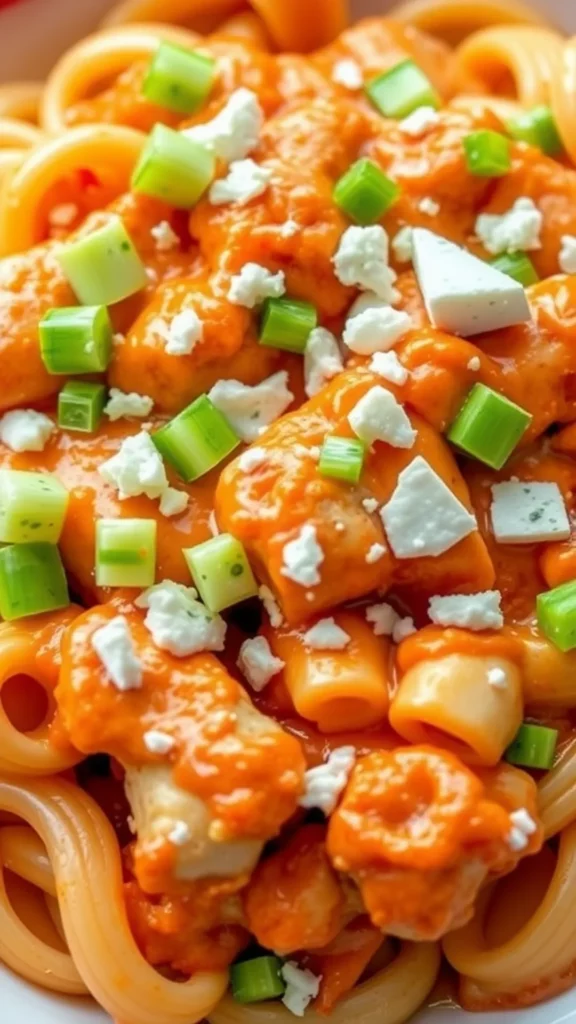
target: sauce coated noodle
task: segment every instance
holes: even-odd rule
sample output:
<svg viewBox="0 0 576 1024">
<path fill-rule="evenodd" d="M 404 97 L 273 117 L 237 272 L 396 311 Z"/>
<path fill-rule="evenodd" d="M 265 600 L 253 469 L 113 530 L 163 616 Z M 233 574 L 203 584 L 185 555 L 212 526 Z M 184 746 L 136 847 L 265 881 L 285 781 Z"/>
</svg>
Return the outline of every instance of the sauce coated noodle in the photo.
<svg viewBox="0 0 576 1024">
<path fill-rule="evenodd" d="M 490 527 L 490 488 L 500 480 L 556 483 L 570 513 L 576 486 L 573 328 L 576 300 L 576 211 L 576 47 L 521 0 L 409 0 L 384 17 L 350 26 L 346 0 L 296 0 L 125 0 L 113 8 L 101 29 L 65 53 L 44 84 L 21 82 L 0 86 L 0 350 L 3 410 L 32 408 L 54 419 L 63 378 L 47 371 L 38 350 L 37 325 L 49 309 L 76 303 L 57 258 L 62 239 L 88 236 L 116 215 L 129 234 L 146 272 L 146 286 L 111 307 L 115 348 L 105 382 L 122 395 L 149 396 L 145 411 L 110 412 L 90 435 L 59 427 L 44 444 L 16 443 L 0 419 L 0 468 L 52 472 L 70 492 L 60 551 L 78 605 L 0 625 L 0 687 L 11 693 L 0 707 L 0 960 L 27 980 L 61 994 L 90 994 L 118 1024 L 288 1024 L 300 996 L 243 1005 L 228 992 L 228 966 L 259 942 L 313 973 L 319 1002 L 304 999 L 306 1021 L 403 1024 L 426 1002 L 445 958 L 459 975 L 459 1000 L 470 1010 L 514 1009 L 552 996 L 573 984 L 576 959 L 571 907 L 576 900 L 576 745 L 572 737 L 574 659 L 537 633 L 535 595 L 575 577 L 571 538 L 525 546 L 498 545 Z M 94 582 L 95 522 L 102 518 L 153 520 L 157 536 L 157 580 L 191 585 L 182 553 L 221 530 L 241 539 L 261 586 L 257 618 L 227 613 L 227 642 L 167 652 L 132 590 L 106 589 Z M 540 280 L 527 289 L 534 321 L 464 341 L 432 327 L 410 269 L 409 229 L 426 226 L 485 258 L 496 254 L 477 226 L 480 214 L 502 215 L 521 197 L 541 212 L 537 239 L 524 241 Z M 153 125 L 196 127 L 217 118 L 242 88 L 256 99 L 260 120 L 255 145 L 231 158 L 216 137 L 216 177 L 227 175 L 227 162 L 251 156 L 267 173 L 250 194 L 203 197 L 189 213 L 131 189 L 132 175 Z M 187 504 L 171 517 L 145 486 L 123 496 L 97 471 L 132 435 L 160 426 L 205 392 L 223 393 L 232 379 L 243 397 L 219 405 L 253 450 L 190 484 L 168 473 Z M 424 459 L 481 527 L 434 557 L 402 558 L 393 551 L 378 515 L 416 454 Z M 332 196 L 334 184 L 359 157 L 367 157 L 401 187 L 382 220 L 392 244 L 386 286 L 351 254 L 334 258 L 349 221 Z M 478 381 L 528 410 L 531 426 L 502 473 L 456 458 L 442 434 Z M 317 472 L 318 451 L 327 435 L 350 436 L 351 411 L 377 386 L 400 400 L 413 447 L 377 442 L 366 457 L 361 484 L 344 484 Z M 289 296 L 315 304 L 322 328 L 304 356 L 258 344 L 252 300 L 232 297 L 246 263 L 280 276 Z M 147 100 L 141 89 L 151 60 L 162 41 L 212 56 L 219 74 L 204 107 L 187 117 Z M 524 142 L 513 142 L 509 172 L 491 179 L 472 175 L 461 142 L 474 131 L 499 131 L 536 105 L 548 107 L 564 149 L 556 161 Z M 365 100 L 360 84 L 408 59 L 420 66 L 439 98 L 440 111 L 419 128 L 384 118 Z M 373 309 L 391 302 L 411 317 L 397 337 L 388 376 L 367 362 L 374 348 L 336 344 L 360 285 Z M 424 597 L 499 590 L 503 628 L 474 630 L 468 622 L 429 625 Z M 552 770 L 535 778 L 502 759 L 524 719 L 559 728 L 563 745 Z M 112 686 L 92 637 L 122 616 L 144 676 L 134 689 Z M 45 719 L 26 732 L 11 714 L 19 677 L 31 680 L 47 695 Z M 331 757 L 344 763 L 335 798 L 300 803 L 308 772 Z M 300 539 L 311 529 L 302 577 L 286 562 L 287 541 Z M 242 404 L 257 385 L 269 389 L 256 411 L 264 429 L 247 426 Z M 377 962 L 386 934 L 397 940 L 384 968 Z M 517 890 L 524 886 L 534 894 L 521 914 Z M 188 320 L 184 340 L 172 331 L 178 314 Z M 306 631 L 316 623 L 323 639 L 314 643 Z M 512 907 L 507 924 L 493 908 Z"/>
</svg>

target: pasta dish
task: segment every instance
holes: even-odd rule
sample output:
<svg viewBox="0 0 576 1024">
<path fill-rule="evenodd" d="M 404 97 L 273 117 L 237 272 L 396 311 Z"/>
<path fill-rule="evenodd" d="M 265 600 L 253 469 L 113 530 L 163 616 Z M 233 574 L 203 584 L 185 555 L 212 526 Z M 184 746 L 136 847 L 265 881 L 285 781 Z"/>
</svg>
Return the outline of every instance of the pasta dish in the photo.
<svg viewBox="0 0 576 1024">
<path fill-rule="evenodd" d="M 410 0 L 389 13 L 352 23 L 343 0 L 122 0 L 99 29 L 63 55 L 43 84 L 21 81 L 0 87 L 0 961 L 23 978 L 55 993 L 91 996 L 117 1024 L 288 1024 L 291 1020 L 403 1024 L 423 1005 L 449 999 L 472 1011 L 516 1009 L 548 999 L 576 983 L 576 500 L 576 45 L 518 0 Z"/>
</svg>

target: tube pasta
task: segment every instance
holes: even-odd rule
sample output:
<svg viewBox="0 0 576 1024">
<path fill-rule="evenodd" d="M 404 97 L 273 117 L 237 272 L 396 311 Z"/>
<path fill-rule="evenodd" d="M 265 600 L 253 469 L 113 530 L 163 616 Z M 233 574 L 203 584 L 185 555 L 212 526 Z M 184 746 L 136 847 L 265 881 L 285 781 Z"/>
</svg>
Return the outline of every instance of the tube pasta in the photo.
<svg viewBox="0 0 576 1024">
<path fill-rule="evenodd" d="M 138 951 L 130 934 L 121 895 L 121 864 L 116 840 L 110 824 L 95 803 L 78 788 L 59 778 L 14 783 L 0 780 L 0 810 L 19 815 L 38 833 L 45 845 L 54 873 L 65 934 L 74 963 L 86 987 L 108 1013 L 128 1024 L 191 1024 L 205 1016 L 218 1000 L 226 987 L 226 975 L 221 972 L 198 974 L 189 982 L 180 984 L 165 979 L 146 963 Z M 2 938 L 13 945 L 14 930 L 2 930 Z M 21 966 L 25 973 L 29 963 L 25 946 Z"/>
<path fill-rule="evenodd" d="M 304 52 L 317 48 L 329 42 L 347 26 L 347 0 L 316 0 L 313 19 L 309 17 L 307 0 L 292 0 L 288 3 L 279 3 L 275 0 L 251 0 L 252 5 L 263 20 L 271 37 L 279 48 Z M 156 0 L 127 0 L 117 6 L 104 21 L 105 26 L 121 24 L 127 21 L 155 20 L 169 21 L 206 29 L 206 14 L 212 23 L 234 13 L 242 6 L 239 0 L 172 0 L 163 4 Z"/>
<path fill-rule="evenodd" d="M 286 502 L 286 463 L 307 460 L 292 511 L 295 526 L 313 523 L 322 550 L 322 591 L 285 583 L 281 533 L 272 550 L 273 571 L 267 573 L 282 605 L 284 593 L 294 606 L 281 609 L 298 626 L 264 630 L 274 652 L 284 660 L 283 683 L 299 716 L 316 724 L 319 745 L 336 748 L 319 735 L 377 727 L 388 715 L 396 740 L 381 739 L 377 730 L 365 737 L 373 751 L 399 741 L 434 744 L 476 766 L 488 798 L 498 804 L 502 860 L 475 865 L 467 849 L 462 854 L 462 874 L 454 885 L 455 905 L 465 921 L 482 880 L 512 868 L 524 853 L 511 849 L 509 813 L 536 818 L 534 781 L 526 773 L 498 762 L 527 710 L 576 708 L 576 652 L 563 654 L 528 627 L 511 627 L 503 632 L 511 650 L 487 652 L 475 634 L 462 652 L 429 655 L 410 664 L 393 689 L 390 640 L 376 635 L 360 610 L 335 611 L 336 622 L 351 638 L 344 650 L 313 649 L 303 641 L 311 610 L 332 615 L 335 601 L 353 601 L 380 588 L 398 587 L 398 595 L 409 604 L 429 592 L 472 592 L 493 585 L 493 565 L 489 545 L 474 531 L 459 552 L 426 561 L 395 559 L 384 546 L 380 518 L 366 507 L 388 501 L 406 460 L 420 453 L 468 508 L 467 488 L 423 401 L 422 420 L 413 417 L 418 439 L 410 453 L 391 445 L 373 471 L 365 465 L 362 483 L 368 488 L 362 500 L 348 485 L 322 479 L 310 455 L 377 377 L 367 379 L 364 366 L 347 370 L 350 392 L 346 398 L 341 376 L 303 411 L 292 411 L 259 442 L 268 460 L 266 473 L 278 473 L 273 486 L 241 468 L 237 517 L 226 522 L 231 490 L 216 502 L 218 523 L 235 534 L 248 523 L 248 549 L 259 529 L 253 509 L 267 502 L 273 489 Z M 333 276 L 333 254 L 346 222 L 331 200 L 334 183 L 370 140 L 380 161 L 394 178 L 404 145 L 424 154 L 408 188 L 405 182 L 386 229 L 412 226 L 412 202 L 422 210 L 422 197 L 415 195 L 428 163 L 438 164 L 443 127 L 403 141 L 394 129 L 378 139 L 378 117 L 354 99 L 355 87 L 330 80 L 337 63 L 372 74 L 369 22 L 308 64 L 302 57 L 281 57 L 276 64 L 271 48 L 302 53 L 331 44 L 348 23 L 347 0 L 122 0 L 105 19 L 104 27 L 66 52 L 45 83 L 23 82 L 0 86 L 0 257 L 27 249 L 40 241 L 44 204 L 79 171 L 94 171 L 106 193 L 119 194 L 127 188 L 146 135 L 121 123 L 68 127 L 70 122 L 90 118 L 82 106 L 104 90 L 112 121 L 158 114 L 140 98 L 140 70 L 163 39 L 191 48 L 202 43 L 198 32 L 218 31 L 215 52 L 226 51 L 226 36 L 250 43 L 245 58 L 236 42 L 239 68 L 230 75 L 256 94 L 268 120 L 257 158 L 276 162 L 272 184 L 248 225 L 254 259 L 272 230 L 281 237 L 277 269 L 288 267 L 289 295 L 299 230 L 305 226 L 313 288 L 308 296 L 306 274 L 293 278 L 299 297 L 318 301 L 321 323 L 341 315 L 353 300 L 353 286 Z M 211 1024 L 289 1024 L 294 1018 L 280 1002 L 242 1006 L 226 994 L 227 974 L 217 969 L 194 974 L 186 983 L 171 981 L 145 961 L 129 928 L 118 839 L 102 809 L 78 786 L 57 774 L 70 770 L 82 756 L 69 745 L 57 747 L 54 694 L 60 668 L 57 646 L 42 656 L 37 635 L 27 623 L 0 625 L 0 689 L 12 678 L 24 674 L 43 687 L 49 700 L 45 721 L 31 731 L 20 731 L 0 700 L 0 959 L 31 982 L 67 994 L 90 994 L 118 1024 L 192 1024 L 206 1018 Z M 569 158 L 576 162 L 576 38 L 565 40 L 522 0 L 410 0 L 393 11 L 397 23 L 381 21 L 385 53 L 413 53 L 406 41 L 414 27 L 459 46 L 451 61 L 442 43 L 422 37 L 413 55 L 433 81 L 444 52 L 448 77 L 487 94 L 455 96 L 448 105 L 465 124 L 506 122 L 532 105 L 549 104 Z M 206 798 L 195 795 L 184 770 L 196 771 L 197 750 L 176 762 L 181 738 L 194 735 L 198 721 L 198 670 L 190 670 L 190 692 L 179 701 L 188 710 L 181 732 L 174 728 L 173 706 L 158 712 L 162 653 L 143 716 L 133 715 L 125 734 L 137 742 L 136 755 L 120 757 L 114 747 L 88 743 L 81 749 L 115 756 L 125 770 L 125 784 L 139 843 L 148 842 L 141 858 L 138 843 L 129 849 L 132 884 L 158 909 L 162 900 L 190 900 L 190 886 L 228 885 L 227 895 L 244 885 L 268 840 L 285 824 L 299 825 L 295 802 L 265 836 L 226 840 Z M 510 938 L 488 941 L 491 886 L 485 888 L 472 921 L 443 940 L 451 965 L 461 972 L 464 990 L 473 989 L 477 1000 L 517 999 L 576 964 L 576 943 L 567 925 L 576 910 L 576 740 L 561 753 L 555 767 L 538 783 L 539 814 L 547 837 L 561 832 L 560 849 L 547 890 L 536 910 Z M 179 212 L 150 202 L 150 223 L 144 223 L 151 254 L 148 290 L 141 301 L 152 295 L 155 279 L 172 294 L 172 282 L 179 276 L 181 292 L 174 289 L 175 317 L 184 291 L 198 295 L 205 288 L 205 309 L 212 307 L 213 274 L 225 274 L 233 229 L 236 251 L 245 256 L 239 208 L 198 207 L 187 227 Z M 406 927 L 406 895 L 399 894 L 399 954 L 340 1000 L 331 1016 L 334 1024 L 403 1024 L 425 1000 L 436 979 L 441 957 L 439 944 L 404 941 L 419 933 Z M 266 710 L 267 694 L 255 696 L 255 708 L 241 696 L 229 714 L 237 726 L 227 737 L 216 715 L 206 744 L 207 774 L 219 782 L 226 774 L 216 759 L 223 753 L 234 761 L 240 779 L 222 794 L 241 819 L 242 772 L 253 755 L 249 741 L 261 729 L 274 757 L 264 762 L 257 788 L 261 814 L 272 813 L 276 793 L 270 780 L 277 769 L 286 783 L 301 747 L 288 752 L 283 770 L 279 723 Z M 285 132 L 291 144 L 296 119 L 304 153 L 308 135 L 315 135 L 318 163 L 309 172 L 322 174 L 320 217 L 299 180 L 288 178 L 284 198 L 279 194 L 291 147 L 276 150 L 276 135 Z M 190 495 L 193 515 L 173 528 L 175 557 L 168 572 L 159 557 L 160 573 L 173 580 L 182 572 L 182 533 L 190 543 L 192 528 L 213 508 L 215 482 L 207 477 Z M 178 372 L 154 372 L 142 357 L 138 380 L 157 376 L 179 413 Z M 314 102 L 334 111 L 330 129 L 311 129 L 297 103 Z M 100 699 L 118 695 L 101 674 L 89 698 L 83 690 L 86 730 Z M 80 515 L 61 540 L 67 568 L 72 545 L 83 540 Z M 77 440 L 67 462 L 83 474 L 86 449 Z M 475 180 L 470 218 L 491 201 Z M 461 179 L 462 141 L 448 143 L 457 151 L 455 196 Z M 238 346 L 252 314 L 238 308 Z M 328 137 L 339 135 L 341 104 L 343 145 L 334 158 Z M 126 303 L 126 324 L 114 325 L 130 341 L 132 304 Z M 467 823 L 483 841 L 481 815 L 468 814 Z M 256 569 L 269 570 L 263 551 L 250 552 Z M 302 385 L 290 362 L 290 385 L 299 400 Z M 307 1024 L 322 1024 L 326 1018 L 313 1009 L 306 1011 Z M 526 852 L 534 852 L 543 832 L 538 822 Z M 33 466 L 50 468 L 50 454 L 33 456 Z M 238 917 L 230 918 L 242 933 L 246 924 L 236 895 Z M 340 793 L 337 815 L 346 807 L 351 783 Z M 30 403 L 57 392 L 53 389 L 31 391 Z M 373 786 L 367 786 L 367 817 L 374 814 Z M 318 419 L 328 389 L 333 388 L 332 406 Z M 365 557 L 376 544 L 385 552 L 379 562 Z M 270 504 L 268 520 L 278 526 L 279 504 Z M 121 727 L 100 705 L 99 721 Z M 95 513 L 90 502 L 83 516 L 92 531 Z M 94 570 L 91 544 L 85 561 L 89 578 Z M 184 676 L 187 667 L 173 663 L 167 672 Z M 344 538 L 325 523 L 345 523 Z M 159 750 L 153 750 L 144 737 L 155 732 Z M 161 753 L 165 723 L 169 728 L 167 753 Z M 212 332 L 227 334 L 212 314 Z M 316 240 L 325 216 L 324 247 Z M 166 123 L 178 125 L 178 115 L 166 112 Z M 271 702 L 286 698 L 280 683 Z M 15 467 L 32 465 L 16 454 Z M 87 439 L 94 459 L 97 437 Z M 412 797 L 406 786 L 397 805 Z M 426 940 L 447 929 L 420 933 Z M 393 879 L 389 887 L 393 902 L 398 887 Z M 363 740 L 352 735 L 360 757 Z M 293 418 L 298 426 L 292 432 L 285 425 Z M 220 300 L 227 317 L 225 289 Z"/>
<path fill-rule="evenodd" d="M 423 1002 L 433 986 L 439 967 L 439 952 L 437 943 L 402 943 L 399 955 L 388 967 L 354 989 L 353 993 L 337 1004 L 329 1019 L 336 1024 L 346 1024 L 355 1019 L 365 1024 L 381 1024 L 383 1019 L 388 1024 L 403 1024 Z M 210 1024 L 293 1024 L 293 1015 L 282 1006 L 274 1003 L 256 1004 L 245 1008 L 226 996 L 215 1010 L 208 1014 Z M 326 1017 L 309 1010 L 306 1015 L 307 1024 L 324 1024 Z"/>
<path fill-rule="evenodd" d="M 23 733 L 14 727 L 0 701 L 0 771 L 4 772 L 34 775 L 50 774 L 61 771 L 78 762 L 82 757 L 71 749 L 60 751 L 51 743 L 49 722 L 44 723 L 31 733 Z M 49 708 L 54 712 L 54 701 L 52 695 L 57 679 L 57 667 L 45 659 L 38 660 L 38 645 L 32 633 L 23 626 L 3 624 L 0 628 L 0 689 L 11 678 L 18 675 L 26 675 L 36 680 L 45 690 L 49 699 Z"/>
<path fill-rule="evenodd" d="M 520 0 L 474 0 L 468 3 L 463 3 L 459 0 L 409 0 L 392 8 L 390 14 L 395 18 L 454 44 L 471 33 L 486 27 L 497 25 L 528 24 L 543 25 L 548 24 L 548 20 L 530 6 Z"/>
<path fill-rule="evenodd" d="M 11 254 L 32 246 L 37 242 L 37 213 L 39 205 L 49 187 L 74 170 L 89 167 L 102 168 L 105 174 L 112 172 L 119 193 L 127 187 L 131 171 L 145 141 L 144 134 L 130 128 L 112 125 L 95 125 L 78 127 L 36 149 L 12 177 L 5 189 L 0 206 L 0 256 Z"/>
<path fill-rule="evenodd" d="M 93 94 L 96 87 L 117 76 L 137 60 L 151 58 L 161 40 L 167 40 L 186 47 L 195 47 L 199 37 L 186 29 L 164 24 L 152 25 L 143 24 L 135 26 L 129 25 L 99 32 L 82 40 L 68 51 L 55 66 L 48 78 L 43 93 L 39 119 L 46 132 L 58 133 L 67 129 L 66 112 L 68 108 Z"/>
<path fill-rule="evenodd" d="M 337 624 L 351 637 L 351 642 L 342 650 L 312 649 L 304 643 L 301 635 L 295 632 L 280 631 L 271 638 L 274 652 L 285 662 L 284 680 L 299 715 L 317 723 L 322 732 L 336 732 L 363 728 L 375 724 L 384 718 L 388 709 L 389 668 L 387 662 L 387 644 L 377 637 L 362 616 L 347 612 L 336 615 Z"/>
<path fill-rule="evenodd" d="M 504 994 L 511 994 L 523 987 L 532 987 L 548 978 L 560 975 L 569 968 L 576 957 L 576 945 L 569 926 L 576 908 L 576 825 L 571 825 L 561 835 L 556 868 L 544 898 L 536 911 L 512 938 L 498 946 L 488 948 L 483 928 L 490 901 L 491 891 L 487 890 L 481 899 L 473 920 L 463 928 L 446 936 L 443 942 L 444 951 L 451 965 L 468 979 L 473 979 L 476 988 L 495 998 Z"/>
<path fill-rule="evenodd" d="M 469 656 L 459 652 L 438 659 L 422 661 L 410 668 L 402 678 L 390 710 L 390 723 L 397 732 L 412 743 L 421 744 L 439 742 L 469 763 L 492 766 L 496 764 L 519 728 L 522 718 L 521 681 L 519 669 L 509 660 L 494 656 Z M 490 672 L 504 675 L 498 687 L 490 683 Z"/>
<path fill-rule="evenodd" d="M 121 0 L 104 19 L 103 26 L 116 26 L 131 22 L 152 21 L 160 21 L 186 25 L 206 31 L 219 25 L 223 19 L 237 12 L 243 5 L 242 0 Z"/>
</svg>

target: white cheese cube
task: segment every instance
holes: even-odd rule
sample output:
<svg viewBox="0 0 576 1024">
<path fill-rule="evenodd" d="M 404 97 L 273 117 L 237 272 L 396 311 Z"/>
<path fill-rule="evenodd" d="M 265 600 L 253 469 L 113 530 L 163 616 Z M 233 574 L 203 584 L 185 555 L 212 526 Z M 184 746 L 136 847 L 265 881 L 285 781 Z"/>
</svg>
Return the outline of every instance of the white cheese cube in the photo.
<svg viewBox="0 0 576 1024">
<path fill-rule="evenodd" d="M 295 397 L 288 387 L 288 372 L 283 370 L 253 386 L 231 379 L 219 380 L 211 389 L 208 397 L 224 416 L 240 438 L 247 443 L 254 441 L 260 434 L 286 410 Z"/>
<path fill-rule="evenodd" d="M 249 154 L 257 145 L 264 122 L 264 115 L 257 96 L 252 90 L 242 87 L 231 94 L 225 106 L 212 120 L 183 130 L 182 134 L 203 145 L 226 163 L 241 160 Z"/>
<path fill-rule="evenodd" d="M 490 512 L 494 534 L 498 542 L 516 544 L 564 540 L 570 536 L 570 525 L 563 498 L 558 485 L 552 482 L 537 482 L 507 481 L 491 486 L 493 499 Z"/>
<path fill-rule="evenodd" d="M 501 595 L 499 591 L 486 591 L 468 595 L 458 595 L 434 596 L 430 599 L 428 613 L 432 622 L 442 626 L 453 626 L 478 631 L 486 629 L 499 629 L 505 624 L 500 605 Z"/>
<path fill-rule="evenodd" d="M 466 337 L 516 324 L 530 319 L 530 311 L 524 289 L 520 283 L 453 243 L 423 228 L 414 228 L 412 236 L 414 269 L 428 314 L 434 326 L 451 333 Z"/>
<path fill-rule="evenodd" d="M 380 514 L 393 552 L 399 559 L 441 555 L 478 528 L 475 519 L 422 456 L 417 456 L 399 475 L 396 488 L 387 504 L 382 508 Z"/>
<path fill-rule="evenodd" d="M 357 403 L 348 416 L 349 423 L 357 436 L 364 442 L 369 445 L 376 441 L 383 441 L 394 447 L 409 448 L 413 446 L 416 436 L 416 432 L 402 406 L 390 392 L 378 385 L 370 389 Z"/>
<path fill-rule="evenodd" d="M 298 802 L 300 806 L 307 809 L 318 808 L 327 816 L 334 811 L 339 798 L 345 787 L 355 762 L 356 751 L 354 746 L 344 746 L 335 749 L 330 753 L 326 762 L 305 772 L 304 778 L 305 790 Z"/>
<path fill-rule="evenodd" d="M 259 636 L 245 640 L 241 645 L 237 664 L 251 687 L 257 692 L 261 692 L 275 675 L 284 668 L 285 662 L 273 654 L 268 641 L 265 637 Z"/>
</svg>

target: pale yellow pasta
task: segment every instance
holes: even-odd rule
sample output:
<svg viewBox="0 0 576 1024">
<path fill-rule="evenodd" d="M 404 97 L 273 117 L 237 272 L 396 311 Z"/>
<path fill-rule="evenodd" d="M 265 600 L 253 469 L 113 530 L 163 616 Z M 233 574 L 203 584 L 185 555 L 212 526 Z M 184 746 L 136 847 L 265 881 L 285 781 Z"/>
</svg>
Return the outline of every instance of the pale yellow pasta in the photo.
<svg viewBox="0 0 576 1024">
<path fill-rule="evenodd" d="M 185 29 L 163 24 L 151 25 L 142 24 L 136 26 L 130 25 L 96 33 L 82 40 L 64 54 L 48 77 L 42 98 L 40 120 L 44 129 L 51 133 L 59 133 L 67 129 L 66 114 L 68 108 L 92 95 L 98 87 L 103 87 L 138 60 L 148 59 L 153 55 L 161 40 L 167 40 L 186 47 L 195 47 L 199 37 Z"/>
<path fill-rule="evenodd" d="M 390 710 L 390 724 L 403 738 L 417 744 L 436 743 L 449 748 L 469 763 L 489 766 L 496 764 L 519 728 L 522 718 L 521 680 L 519 669 L 510 660 L 493 656 L 479 656 L 454 653 L 440 658 L 421 661 L 409 669 L 402 678 Z M 498 686 L 491 683 L 491 674 L 496 676 Z"/>
<path fill-rule="evenodd" d="M 473 920 L 463 928 L 446 936 L 443 942 L 444 951 L 451 965 L 473 983 L 478 992 L 493 998 L 502 994 L 513 994 L 525 987 L 536 987 L 568 970 L 576 958 L 576 939 L 572 925 L 573 918 L 576 911 L 576 823 L 562 832 L 555 871 L 542 901 L 535 912 L 511 938 L 499 945 L 488 947 L 484 929 L 484 920 L 490 904 L 491 892 L 487 890 L 479 903 Z"/>
<path fill-rule="evenodd" d="M 0 255 L 8 255 L 34 245 L 39 240 L 36 236 L 38 208 L 48 188 L 73 171 L 84 168 L 96 168 L 113 181 L 119 193 L 126 189 L 134 166 L 145 140 L 145 135 L 135 129 L 112 125 L 89 125 L 72 129 L 65 134 L 52 140 L 31 155 L 12 177 L 3 193 L 0 205 Z"/>
</svg>

